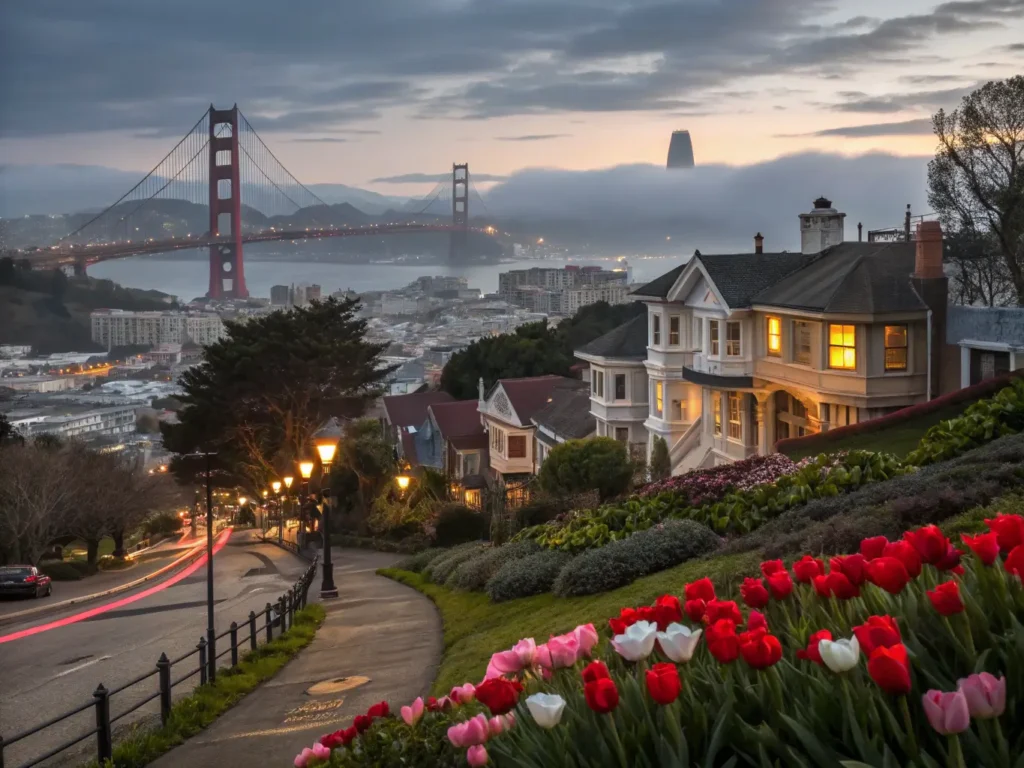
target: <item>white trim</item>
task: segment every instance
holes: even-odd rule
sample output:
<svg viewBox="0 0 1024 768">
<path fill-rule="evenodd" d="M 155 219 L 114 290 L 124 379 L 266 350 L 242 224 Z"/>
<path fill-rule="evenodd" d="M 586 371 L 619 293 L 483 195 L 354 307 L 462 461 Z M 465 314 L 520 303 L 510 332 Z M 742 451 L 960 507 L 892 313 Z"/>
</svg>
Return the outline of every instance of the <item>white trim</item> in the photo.
<svg viewBox="0 0 1024 768">
<path fill-rule="evenodd" d="M 700 256 L 692 257 L 666 295 L 665 301 L 680 304 L 686 307 L 683 289 L 687 287 L 686 283 L 692 277 L 694 272 L 699 272 L 704 279 L 725 312 L 730 314 L 732 310 L 724 299 L 720 291 L 713 281 L 700 261 Z"/>
<path fill-rule="evenodd" d="M 989 351 L 1011 352 L 1018 351 L 1024 351 L 1024 346 L 1015 347 L 1005 342 L 991 342 L 967 339 L 956 342 L 960 347 L 974 349 Z"/>
</svg>

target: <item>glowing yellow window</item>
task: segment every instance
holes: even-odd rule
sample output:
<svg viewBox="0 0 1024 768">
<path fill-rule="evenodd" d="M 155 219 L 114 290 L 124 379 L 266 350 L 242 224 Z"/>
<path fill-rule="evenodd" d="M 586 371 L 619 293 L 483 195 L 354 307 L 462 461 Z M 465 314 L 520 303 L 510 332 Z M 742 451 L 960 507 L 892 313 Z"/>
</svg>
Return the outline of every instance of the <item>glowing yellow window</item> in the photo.
<svg viewBox="0 0 1024 768">
<path fill-rule="evenodd" d="M 659 417 L 663 415 L 663 382 L 657 381 L 655 385 L 656 412 Z"/>
<path fill-rule="evenodd" d="M 855 326 L 849 325 L 829 324 L 829 367 L 833 369 L 848 370 L 856 370 Z"/>
<path fill-rule="evenodd" d="M 768 354 L 772 356 L 781 356 L 781 318 L 770 316 L 767 319 L 767 344 Z"/>
</svg>

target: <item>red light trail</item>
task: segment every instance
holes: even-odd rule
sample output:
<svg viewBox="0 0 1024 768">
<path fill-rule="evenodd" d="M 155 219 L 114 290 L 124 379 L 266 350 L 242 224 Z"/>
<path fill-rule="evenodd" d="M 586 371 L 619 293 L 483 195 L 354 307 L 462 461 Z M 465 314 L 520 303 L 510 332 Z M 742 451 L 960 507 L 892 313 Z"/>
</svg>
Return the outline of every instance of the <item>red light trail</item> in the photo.
<svg viewBox="0 0 1024 768">
<path fill-rule="evenodd" d="M 51 630 L 70 625 L 138 601 L 174 585 L 192 574 L 205 564 L 208 555 L 204 555 L 177 574 L 136 594 L 125 597 L 67 617 L 6 635 L 0 637 L 0 644 L 17 640 Z M 231 534 L 231 528 L 227 528 L 218 537 L 214 543 L 213 550 L 214 556 L 225 546 Z"/>
</svg>

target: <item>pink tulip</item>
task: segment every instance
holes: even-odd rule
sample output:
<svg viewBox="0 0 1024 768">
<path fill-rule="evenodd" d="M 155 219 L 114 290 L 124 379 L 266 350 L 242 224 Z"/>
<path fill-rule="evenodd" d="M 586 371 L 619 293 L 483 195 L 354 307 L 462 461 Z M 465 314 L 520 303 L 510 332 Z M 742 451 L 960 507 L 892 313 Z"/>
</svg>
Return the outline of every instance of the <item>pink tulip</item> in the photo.
<svg viewBox="0 0 1024 768">
<path fill-rule="evenodd" d="M 930 690 L 922 698 L 922 705 L 928 720 L 935 731 L 943 735 L 959 733 L 968 729 L 970 725 L 970 714 L 966 697 L 962 691 L 950 692 L 944 692 L 936 690 Z"/>
<path fill-rule="evenodd" d="M 315 742 L 312 748 L 313 756 L 319 760 L 328 760 L 331 754 L 331 750 L 325 746 L 318 742 Z"/>
<path fill-rule="evenodd" d="M 400 708 L 400 713 L 403 720 L 406 724 L 412 726 L 423 716 L 424 710 L 424 703 L 422 697 L 418 697 L 410 706 L 404 706 Z"/>
<path fill-rule="evenodd" d="M 486 748 L 482 745 L 471 746 L 467 751 L 467 761 L 469 765 L 474 767 L 487 765 L 489 760 Z"/>
<path fill-rule="evenodd" d="M 309 762 L 314 756 L 313 750 L 309 748 L 304 748 L 301 753 L 296 756 L 293 763 L 296 768 L 306 768 Z"/>
<path fill-rule="evenodd" d="M 471 702 L 475 696 L 475 686 L 468 682 L 463 685 L 454 687 L 449 694 L 449 698 L 457 704 L 465 704 Z"/>
<path fill-rule="evenodd" d="M 573 666 L 576 662 L 580 652 L 579 642 L 575 635 L 571 633 L 564 635 L 550 638 L 547 644 L 547 648 L 550 654 L 552 668 L 564 668 Z"/>
<path fill-rule="evenodd" d="M 597 644 L 599 640 L 599 636 L 591 622 L 590 624 L 580 625 L 573 631 L 579 646 L 580 656 L 590 657 L 591 651 Z"/>
<path fill-rule="evenodd" d="M 971 716 L 978 719 L 987 719 L 1000 717 L 1005 712 L 1006 686 L 1005 677 L 997 678 L 986 672 L 978 674 L 973 674 L 966 678 L 958 680 L 958 689 L 966 698 L 969 711 Z"/>
<path fill-rule="evenodd" d="M 507 730 L 508 726 L 503 716 L 493 716 L 488 721 L 488 728 L 489 736 L 493 737 Z"/>
<path fill-rule="evenodd" d="M 485 742 L 490 734 L 490 725 L 485 715 L 479 714 L 469 720 L 450 727 L 447 733 L 450 742 L 456 747 L 467 747 Z"/>
<path fill-rule="evenodd" d="M 535 642 L 531 637 L 519 641 L 512 649 L 498 652 L 492 655 L 487 672 L 486 679 L 499 676 L 513 674 L 531 666 L 534 662 L 537 649 Z"/>
<path fill-rule="evenodd" d="M 534 658 L 534 664 L 545 670 L 550 670 L 553 665 L 550 649 L 548 643 L 537 646 Z"/>
</svg>

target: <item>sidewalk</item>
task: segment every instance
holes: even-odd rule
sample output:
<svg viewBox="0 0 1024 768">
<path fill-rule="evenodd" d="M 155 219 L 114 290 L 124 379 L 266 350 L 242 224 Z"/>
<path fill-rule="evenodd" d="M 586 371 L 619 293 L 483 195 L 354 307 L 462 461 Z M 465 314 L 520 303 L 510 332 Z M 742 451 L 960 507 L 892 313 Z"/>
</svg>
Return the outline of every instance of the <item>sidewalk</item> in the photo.
<svg viewBox="0 0 1024 768">
<path fill-rule="evenodd" d="M 296 754 L 325 733 L 345 727 L 372 704 L 385 699 L 395 709 L 426 693 L 435 677 L 443 648 L 442 622 L 429 599 L 407 587 L 375 574 L 375 569 L 396 563 L 401 556 L 362 550 L 332 549 L 338 598 L 324 603 L 328 616 L 311 644 L 277 675 L 240 702 L 205 731 L 153 762 L 153 768 L 173 768 L 184 765 L 236 768 L 290 766 Z M 313 685 L 337 680 L 339 684 L 322 686 L 325 691 L 309 692 Z M 318 600 L 319 574 L 310 592 L 310 600 Z"/>
</svg>

